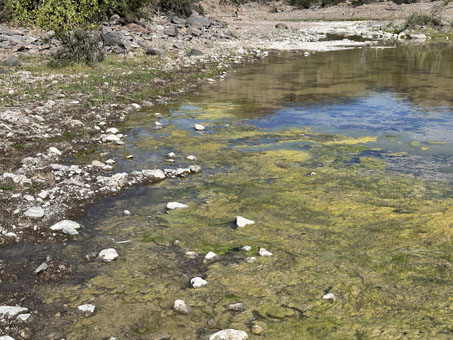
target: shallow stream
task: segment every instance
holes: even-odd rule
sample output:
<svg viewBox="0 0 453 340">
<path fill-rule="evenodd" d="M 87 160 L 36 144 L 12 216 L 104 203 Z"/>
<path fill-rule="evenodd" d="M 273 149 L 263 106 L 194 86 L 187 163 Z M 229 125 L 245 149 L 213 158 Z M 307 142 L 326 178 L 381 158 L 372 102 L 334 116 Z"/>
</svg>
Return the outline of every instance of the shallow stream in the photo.
<svg viewBox="0 0 453 340">
<path fill-rule="evenodd" d="M 125 149 L 110 150 L 119 163 L 115 172 L 154 168 L 176 168 L 195 163 L 202 166 L 204 172 L 181 179 L 171 179 L 152 186 L 133 188 L 115 197 L 108 198 L 88 210 L 81 222 L 84 226 L 82 238 L 69 243 L 64 251 L 67 258 L 80 259 L 86 254 L 87 244 L 95 251 L 114 246 L 120 253 L 120 258 L 109 264 L 77 262 L 78 271 L 90 273 L 91 279 L 73 285 L 39 286 L 39 291 L 47 303 L 75 307 L 84 303 L 96 304 L 97 312 L 93 317 L 67 316 L 66 339 L 101 339 L 111 336 L 121 339 L 205 339 L 217 330 L 231 328 L 244 330 L 254 339 L 453 339 L 453 245 L 453 47 L 447 43 L 389 48 L 368 48 L 313 54 L 273 54 L 263 61 L 237 68 L 222 81 L 203 86 L 180 102 L 136 113 L 121 128 L 129 136 Z M 187 316 L 171 310 L 175 299 L 184 299 L 193 310 Z M 253 220 L 255 224 L 239 229 L 233 224 L 237 214 Z M 201 275 L 208 283 L 207 287 L 196 289 L 190 288 L 190 279 Z M 190 208 L 166 212 L 165 204 L 170 201 L 185 203 Z M 221 257 L 216 263 L 203 264 L 203 256 L 210 251 Z M 225 305 L 238 302 L 245 303 L 246 311 L 229 311 Z M 164 156 L 171 151 L 177 155 L 174 163 L 167 163 Z M 260 258 L 258 251 L 262 246 L 274 255 Z M 206 126 L 205 132 L 197 132 L 192 128 L 196 122 Z M 197 259 L 185 258 L 186 250 L 200 253 Z M 326 300 L 321 297 L 331 292 L 336 299 Z M 197 156 L 197 162 L 187 161 L 187 155 Z M 165 126 L 161 129 L 155 129 L 157 119 Z M 124 209 L 131 210 L 131 216 L 122 216 Z M 134 161 L 125 160 L 128 154 L 134 155 Z M 242 246 L 252 246 L 250 251 L 241 250 Z"/>
</svg>

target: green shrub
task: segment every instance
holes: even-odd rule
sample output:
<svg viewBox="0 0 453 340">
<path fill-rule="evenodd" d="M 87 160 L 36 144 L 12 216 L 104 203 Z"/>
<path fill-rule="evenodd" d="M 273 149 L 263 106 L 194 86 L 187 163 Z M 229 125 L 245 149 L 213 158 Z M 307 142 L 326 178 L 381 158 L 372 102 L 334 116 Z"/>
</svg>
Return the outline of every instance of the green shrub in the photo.
<svg viewBox="0 0 453 340">
<path fill-rule="evenodd" d="M 59 66 L 75 63 L 83 63 L 92 64 L 103 61 L 105 56 L 103 45 L 102 35 L 100 31 L 90 31 L 79 29 L 68 32 L 61 32 L 55 36 L 61 43 L 60 47 L 52 56 L 52 64 Z"/>
</svg>

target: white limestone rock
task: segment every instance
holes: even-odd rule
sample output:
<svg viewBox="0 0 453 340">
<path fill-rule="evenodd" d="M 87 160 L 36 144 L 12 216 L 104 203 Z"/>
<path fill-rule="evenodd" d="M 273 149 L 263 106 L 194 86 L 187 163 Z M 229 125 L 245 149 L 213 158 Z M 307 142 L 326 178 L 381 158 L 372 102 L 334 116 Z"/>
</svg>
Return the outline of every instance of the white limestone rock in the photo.
<svg viewBox="0 0 453 340">
<path fill-rule="evenodd" d="M 62 154 L 62 152 L 55 147 L 51 147 L 47 150 L 51 153 L 59 156 L 63 155 Z"/>
<path fill-rule="evenodd" d="M 173 308 L 174 310 L 183 314 L 188 314 L 191 312 L 191 308 L 188 306 L 184 300 L 175 300 L 174 303 Z"/>
<path fill-rule="evenodd" d="M 270 256 L 271 256 L 274 254 L 268 251 L 264 248 L 260 248 L 259 251 L 259 255 L 263 257 Z"/>
<path fill-rule="evenodd" d="M 205 256 L 203 262 L 206 264 L 212 263 L 217 261 L 219 258 L 219 257 L 216 253 L 212 252 L 208 252 Z"/>
<path fill-rule="evenodd" d="M 35 206 L 30 208 L 23 214 L 27 217 L 32 218 L 37 218 L 35 219 L 42 218 L 44 215 L 44 209 L 40 207 Z"/>
<path fill-rule="evenodd" d="M 86 315 L 93 315 L 95 312 L 96 307 L 94 305 L 90 304 L 84 304 L 77 307 L 78 311 L 79 311 Z"/>
<path fill-rule="evenodd" d="M 159 169 L 154 169 L 152 170 L 142 170 L 142 173 L 146 179 L 150 180 L 154 180 L 156 181 L 165 179 L 166 177 L 163 171 Z"/>
<path fill-rule="evenodd" d="M 210 336 L 209 340 L 244 340 L 248 339 L 248 335 L 246 332 L 238 330 L 232 329 L 225 329 L 227 330 L 222 330 Z"/>
<path fill-rule="evenodd" d="M 98 254 L 98 258 L 102 260 L 104 262 L 111 262 L 118 258 L 119 256 L 119 255 L 116 249 L 112 248 L 106 248 L 108 249 L 104 249 Z"/>
<path fill-rule="evenodd" d="M 208 285 L 208 282 L 203 279 L 200 277 L 196 277 L 191 279 L 191 286 L 194 288 L 200 288 L 204 287 Z"/>
<path fill-rule="evenodd" d="M 15 340 L 15 339 L 7 335 L 3 336 L 0 336 L 0 340 Z"/>
<path fill-rule="evenodd" d="M 255 224 L 255 221 L 247 219 L 241 216 L 236 216 L 236 225 L 238 228 L 242 228 L 248 225 L 252 225 Z"/>
<path fill-rule="evenodd" d="M 330 301 L 335 301 L 336 299 L 335 295 L 333 293 L 329 293 L 324 295 L 323 294 L 322 299 Z"/>
<path fill-rule="evenodd" d="M 78 229 L 82 228 L 80 224 L 74 221 L 68 220 L 63 220 L 51 226 L 50 229 L 54 231 L 60 231 L 64 233 L 65 234 L 73 235 L 77 235 L 78 233 L 77 229 Z"/>
<path fill-rule="evenodd" d="M 28 308 L 23 307 L 11 306 L 0 306 L 0 318 L 7 317 L 14 317 L 22 313 L 28 312 Z"/>
<path fill-rule="evenodd" d="M 188 208 L 188 205 L 183 204 L 178 202 L 169 202 L 166 207 L 168 210 L 172 210 Z"/>
<path fill-rule="evenodd" d="M 205 129 L 205 127 L 203 125 L 199 124 L 195 124 L 194 127 L 195 130 L 198 131 L 204 131 Z"/>
</svg>

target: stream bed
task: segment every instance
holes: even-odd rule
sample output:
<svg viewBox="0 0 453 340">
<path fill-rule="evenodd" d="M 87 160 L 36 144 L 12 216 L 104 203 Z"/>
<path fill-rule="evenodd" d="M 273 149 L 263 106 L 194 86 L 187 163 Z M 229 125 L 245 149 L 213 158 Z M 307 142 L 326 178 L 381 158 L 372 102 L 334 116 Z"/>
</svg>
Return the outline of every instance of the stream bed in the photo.
<svg viewBox="0 0 453 340">
<path fill-rule="evenodd" d="M 153 185 L 133 188 L 90 207 L 80 222 L 84 227 L 81 236 L 66 244 L 61 255 L 73 263 L 82 278 L 71 284 L 36 284 L 35 289 L 49 306 L 66 306 L 72 310 L 87 302 L 96 305 L 96 313 L 89 317 L 70 313 L 59 318 L 66 339 L 102 339 L 113 336 L 119 339 L 206 339 L 218 330 L 232 328 L 246 331 L 251 339 L 447 339 L 453 338 L 453 245 L 453 46 L 446 43 L 388 48 L 368 48 L 312 54 L 276 53 L 257 63 L 239 67 L 224 80 L 202 86 L 179 102 L 138 112 L 119 128 L 129 136 L 125 147 L 107 150 L 117 161 L 115 172 L 139 170 L 145 168 L 177 168 L 199 163 L 203 171 L 183 179 L 175 178 Z M 109 264 L 82 261 L 88 250 L 97 251 L 109 247 L 117 248 L 120 257 Z M 184 300 L 192 309 L 191 314 L 181 314 L 171 309 L 176 298 Z M 187 204 L 188 208 L 166 212 L 166 203 L 175 201 Z M 236 229 L 235 216 L 254 220 L 255 224 Z M 190 279 L 201 276 L 209 284 L 202 288 L 191 288 Z M 204 263 L 202 257 L 212 251 L 219 256 L 216 262 Z M 228 304 L 243 303 L 241 310 L 228 310 Z M 176 153 L 174 164 L 165 160 L 168 152 Z M 259 248 L 265 248 L 273 256 L 259 256 Z M 194 124 L 204 124 L 205 132 L 194 131 Z M 188 258 L 187 251 L 198 252 L 198 257 Z M 193 163 L 185 158 L 191 154 L 198 158 Z M 156 120 L 163 124 L 163 129 L 155 129 Z M 126 208 L 132 215 L 122 216 Z"/>
</svg>

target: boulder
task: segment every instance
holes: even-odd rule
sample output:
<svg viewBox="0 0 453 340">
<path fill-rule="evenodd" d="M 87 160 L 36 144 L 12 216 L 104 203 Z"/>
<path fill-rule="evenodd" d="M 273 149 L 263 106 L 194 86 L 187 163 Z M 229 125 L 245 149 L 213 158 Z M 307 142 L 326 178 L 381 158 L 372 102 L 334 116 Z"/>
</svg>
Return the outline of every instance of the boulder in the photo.
<svg viewBox="0 0 453 340">
<path fill-rule="evenodd" d="M 163 33 L 171 37 L 176 37 L 178 34 L 178 29 L 174 26 L 170 26 L 166 28 L 163 31 Z"/>
<path fill-rule="evenodd" d="M 123 48 L 121 49 L 125 49 L 125 46 L 121 38 L 121 35 L 117 32 L 113 31 L 111 32 L 105 33 L 103 36 L 104 45 L 107 46 L 117 47 L 116 46 Z"/>
<path fill-rule="evenodd" d="M 21 65 L 19 58 L 13 55 L 3 61 L 2 64 L 3 66 L 12 67 L 16 67 Z"/>
</svg>

